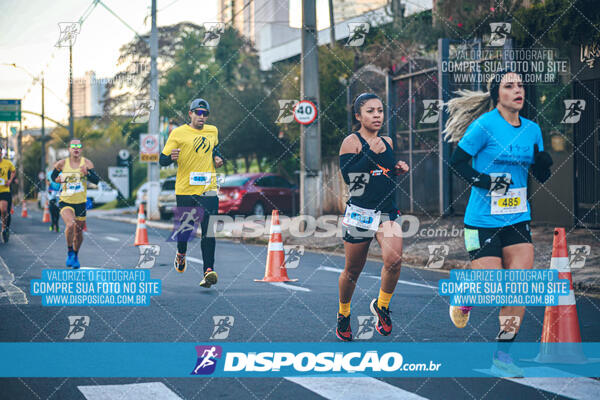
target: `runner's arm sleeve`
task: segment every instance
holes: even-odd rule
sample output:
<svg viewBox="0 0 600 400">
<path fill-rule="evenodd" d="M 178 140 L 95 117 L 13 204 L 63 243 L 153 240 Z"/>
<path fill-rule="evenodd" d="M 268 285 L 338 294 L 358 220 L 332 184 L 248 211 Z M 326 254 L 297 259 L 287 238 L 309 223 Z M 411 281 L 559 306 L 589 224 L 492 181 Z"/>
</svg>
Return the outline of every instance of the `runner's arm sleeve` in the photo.
<svg viewBox="0 0 600 400">
<path fill-rule="evenodd" d="M 224 161 L 225 159 L 222 154 L 220 150 L 220 145 L 216 145 L 213 150 L 213 159 L 216 156 L 220 157 Z"/>
<path fill-rule="evenodd" d="M 172 160 L 170 155 L 168 155 L 168 156 L 161 152 L 159 160 L 159 164 L 162 166 L 167 166 L 173 163 L 173 160 Z"/>
<path fill-rule="evenodd" d="M 53 182 L 57 183 L 59 182 L 56 182 L 56 178 L 60 175 L 61 171 L 60 171 L 55 168 L 52 172 L 51 177 L 50 177 Z"/>
<path fill-rule="evenodd" d="M 94 184 L 96 184 L 100 181 L 100 177 L 96 174 L 96 172 L 93 168 L 88 170 L 87 179 L 89 181 Z"/>
<path fill-rule="evenodd" d="M 457 146 L 456 149 L 452 155 L 450 162 L 450 166 L 453 172 L 454 172 L 470 184 L 487 190 L 491 187 L 491 178 L 488 174 L 480 173 L 471 166 L 471 162 L 472 156 L 460 147 L 462 146 Z"/>
<path fill-rule="evenodd" d="M 339 156 L 340 169 L 345 183 L 349 185 L 350 181 L 349 173 L 356 172 L 369 172 L 379 158 L 379 155 L 369 149 L 360 153 L 346 153 Z"/>
</svg>

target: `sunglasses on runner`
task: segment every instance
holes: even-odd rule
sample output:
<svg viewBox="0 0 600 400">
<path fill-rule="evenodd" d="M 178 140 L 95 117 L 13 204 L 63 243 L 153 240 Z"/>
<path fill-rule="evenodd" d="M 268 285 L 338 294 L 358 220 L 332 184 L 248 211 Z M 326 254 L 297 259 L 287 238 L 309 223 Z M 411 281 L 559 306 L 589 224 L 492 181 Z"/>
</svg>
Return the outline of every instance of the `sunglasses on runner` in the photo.
<svg viewBox="0 0 600 400">
<path fill-rule="evenodd" d="M 207 110 L 203 109 L 196 109 L 192 111 L 199 116 L 208 116 L 209 112 Z"/>
<path fill-rule="evenodd" d="M 70 148 L 76 149 L 78 149 L 82 148 L 82 144 L 72 144 L 71 143 Z"/>
</svg>

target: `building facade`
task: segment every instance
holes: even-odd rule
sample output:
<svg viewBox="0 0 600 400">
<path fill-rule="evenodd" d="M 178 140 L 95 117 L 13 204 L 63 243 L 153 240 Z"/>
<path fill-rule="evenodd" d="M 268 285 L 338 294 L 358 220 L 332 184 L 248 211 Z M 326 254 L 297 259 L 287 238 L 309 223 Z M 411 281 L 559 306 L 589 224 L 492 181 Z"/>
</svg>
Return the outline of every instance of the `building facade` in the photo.
<svg viewBox="0 0 600 400">
<path fill-rule="evenodd" d="M 301 38 L 302 0 L 218 0 L 218 18 L 220 23 L 231 24 L 240 32 L 254 43 L 259 55 L 261 69 L 266 70 L 271 69 L 273 63 L 291 58 L 299 55 L 301 51 Z M 343 40 L 349 36 L 349 22 L 357 22 L 386 23 L 392 20 L 387 0 L 333 0 L 335 28 L 335 40 Z M 317 14 L 318 41 L 319 45 L 330 43 L 329 16 L 328 0 L 316 0 Z M 406 5 L 405 15 L 431 9 L 433 0 L 415 0 Z"/>
<path fill-rule="evenodd" d="M 73 84 L 73 114 L 75 118 L 95 116 L 101 116 L 103 112 L 103 99 L 106 92 L 106 79 L 97 78 L 94 71 L 87 71 L 84 77 L 74 79 Z"/>
</svg>

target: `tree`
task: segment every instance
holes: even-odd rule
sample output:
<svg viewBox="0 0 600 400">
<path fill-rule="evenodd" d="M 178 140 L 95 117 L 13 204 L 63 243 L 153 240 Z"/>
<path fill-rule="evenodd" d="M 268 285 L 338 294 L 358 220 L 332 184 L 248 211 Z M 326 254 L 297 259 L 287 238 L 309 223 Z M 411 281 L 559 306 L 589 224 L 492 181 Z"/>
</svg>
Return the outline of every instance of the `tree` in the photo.
<svg viewBox="0 0 600 400">
<path fill-rule="evenodd" d="M 600 8 L 596 0 L 578 0 L 574 1 L 562 0 L 547 0 L 533 5 L 532 7 L 519 9 L 515 13 L 515 19 L 519 22 L 513 24 L 515 37 L 520 40 L 523 45 L 530 46 L 535 42 L 538 46 L 542 44 L 561 48 L 567 55 L 571 45 L 590 44 L 600 41 Z M 538 37 L 541 32 L 545 33 Z"/>
<path fill-rule="evenodd" d="M 120 115 L 126 112 L 132 113 L 133 99 L 149 98 L 150 68 L 149 32 L 134 39 L 121 47 L 118 62 L 125 69 L 115 75 L 107 85 L 107 89 L 104 100 L 104 115 Z M 158 27 L 159 47 L 159 56 L 157 61 L 159 73 L 159 77 L 176 65 L 173 61 L 177 52 L 183 47 L 183 41 L 195 33 L 204 36 L 204 27 L 187 22 L 177 24 Z M 196 44 L 196 47 L 203 47 Z"/>
</svg>

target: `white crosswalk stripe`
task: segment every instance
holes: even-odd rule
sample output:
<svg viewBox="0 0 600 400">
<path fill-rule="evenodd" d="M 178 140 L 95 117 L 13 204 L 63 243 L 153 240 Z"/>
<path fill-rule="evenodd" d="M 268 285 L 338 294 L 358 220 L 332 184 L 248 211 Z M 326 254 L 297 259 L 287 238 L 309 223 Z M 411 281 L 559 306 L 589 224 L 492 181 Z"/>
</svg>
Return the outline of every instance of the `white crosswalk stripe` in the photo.
<svg viewBox="0 0 600 400">
<path fill-rule="evenodd" d="M 286 377 L 286 379 L 299 385 L 330 400 L 363 400 L 372 398 L 376 398 L 380 400 L 390 400 L 394 399 L 409 400 L 422 400 L 426 398 L 371 377 L 353 377 L 349 378 L 337 377 L 328 378 L 308 377 Z"/>
<path fill-rule="evenodd" d="M 430 285 L 413 282 L 402 280 L 398 280 L 398 283 L 407 285 L 414 286 L 424 287 L 432 289 L 437 289 L 437 287 Z M 339 268 L 324 266 L 322 265 L 317 268 L 317 270 L 320 270 L 339 273 L 343 272 L 343 269 Z M 360 275 L 370 278 L 378 279 L 382 279 L 380 278 L 382 277 L 373 275 L 365 274 L 364 273 Z"/>
<path fill-rule="evenodd" d="M 583 378 L 579 377 L 573 378 L 559 378 L 555 377 L 549 378 L 542 377 L 540 378 L 509 378 L 509 380 L 519 384 L 531 387 L 558 395 L 567 397 L 572 399 L 583 400 L 597 400 L 600 396 L 600 382 L 590 378 Z"/>
<path fill-rule="evenodd" d="M 160 382 L 149 382 L 147 383 L 126 384 L 118 385 L 79 386 L 77 387 L 87 400 L 113 400 L 117 399 L 138 400 L 146 400 L 150 399 L 157 400 L 181 400 L 181 397 L 178 396 L 164 384 Z"/>
<path fill-rule="evenodd" d="M 14 274 L 10 272 L 8 266 L 0 256 L 0 298 L 6 297 L 11 304 L 28 304 L 28 300 L 26 294 L 18 287 L 14 283 L 15 279 Z"/>
</svg>

